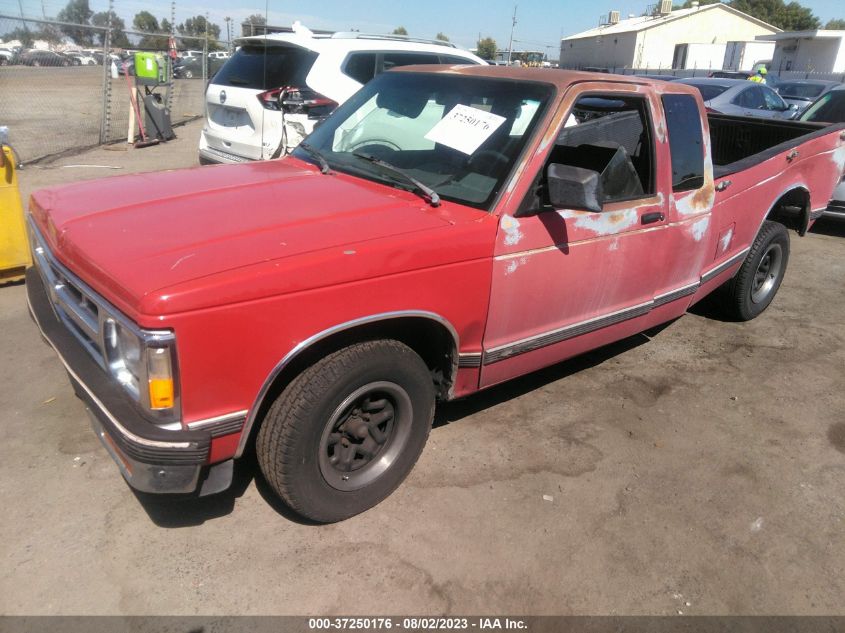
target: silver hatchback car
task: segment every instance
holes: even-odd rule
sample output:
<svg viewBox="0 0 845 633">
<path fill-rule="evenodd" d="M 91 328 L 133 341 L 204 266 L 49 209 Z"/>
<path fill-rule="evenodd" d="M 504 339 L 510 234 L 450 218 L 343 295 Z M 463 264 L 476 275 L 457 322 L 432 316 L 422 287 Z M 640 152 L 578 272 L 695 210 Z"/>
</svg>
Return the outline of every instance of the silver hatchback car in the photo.
<svg viewBox="0 0 845 633">
<path fill-rule="evenodd" d="M 701 92 L 705 105 L 709 111 L 738 116 L 747 116 L 778 119 L 791 119 L 798 109 L 787 104 L 773 89 L 766 85 L 745 80 L 713 78 L 685 78 L 676 82 L 694 86 Z"/>
</svg>

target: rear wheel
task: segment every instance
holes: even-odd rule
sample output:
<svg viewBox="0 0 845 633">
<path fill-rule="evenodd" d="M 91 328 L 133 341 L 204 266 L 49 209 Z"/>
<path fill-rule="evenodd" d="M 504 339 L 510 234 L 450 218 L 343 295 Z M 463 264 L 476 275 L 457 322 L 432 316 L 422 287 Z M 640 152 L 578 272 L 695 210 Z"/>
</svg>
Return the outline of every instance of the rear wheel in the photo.
<svg viewBox="0 0 845 633">
<path fill-rule="evenodd" d="M 434 412 L 435 391 L 430 373 L 422 359 L 406 345 L 394 340 L 377 340 L 352 345 L 323 358 L 294 379 L 271 406 L 258 433 L 256 451 L 260 467 L 270 485 L 289 507 L 304 517 L 320 522 L 334 522 L 353 516 L 376 505 L 400 485 L 415 464 L 427 440 Z"/>
<path fill-rule="evenodd" d="M 787 229 L 781 223 L 765 221 L 746 258 L 738 272 L 726 287 L 727 297 L 726 307 L 731 316 L 742 321 L 751 320 L 763 312 L 773 300 L 782 282 L 788 264 L 790 245 Z"/>
</svg>

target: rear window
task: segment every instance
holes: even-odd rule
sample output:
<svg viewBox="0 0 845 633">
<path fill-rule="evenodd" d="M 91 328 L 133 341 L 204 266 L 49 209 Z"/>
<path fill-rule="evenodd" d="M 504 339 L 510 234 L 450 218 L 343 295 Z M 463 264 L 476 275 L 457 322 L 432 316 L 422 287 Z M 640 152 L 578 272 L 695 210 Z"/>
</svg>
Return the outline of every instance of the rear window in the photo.
<svg viewBox="0 0 845 633">
<path fill-rule="evenodd" d="M 262 46 L 244 46 L 231 57 L 214 77 L 212 83 L 216 85 L 234 86 L 259 90 L 265 90 L 288 86 L 304 86 L 306 78 L 317 57 L 316 53 L 298 47 Z"/>
<path fill-rule="evenodd" d="M 782 83 L 778 85 L 778 92 L 782 97 L 804 99 L 812 100 L 819 96 L 823 90 L 825 86 L 821 85 L 794 83 Z"/>
<path fill-rule="evenodd" d="M 438 55 L 429 53 L 401 52 L 389 52 L 384 54 L 383 59 L 383 71 L 387 71 L 392 68 L 409 65 L 430 64 L 439 64 L 440 62 Z"/>
<path fill-rule="evenodd" d="M 478 63 L 470 59 L 465 58 L 452 55 L 439 55 L 441 64 L 476 64 Z"/>
<path fill-rule="evenodd" d="M 845 122 L 845 90 L 837 90 L 828 93 L 821 97 L 815 104 L 811 105 L 807 111 L 801 118 L 802 121 L 815 122 L 838 123 Z"/>
<path fill-rule="evenodd" d="M 343 69 L 343 73 L 362 84 L 365 84 L 375 76 L 376 72 L 376 53 L 370 52 L 354 53 L 350 55 Z"/>
<path fill-rule="evenodd" d="M 729 86 L 708 84 L 690 84 L 698 89 L 701 94 L 704 101 L 709 101 L 717 97 L 728 90 Z"/>
<path fill-rule="evenodd" d="M 700 114 L 695 99 L 686 95 L 664 95 L 662 99 L 669 136 L 673 184 L 673 191 L 683 191 L 700 188 L 704 183 L 703 133 Z"/>
</svg>

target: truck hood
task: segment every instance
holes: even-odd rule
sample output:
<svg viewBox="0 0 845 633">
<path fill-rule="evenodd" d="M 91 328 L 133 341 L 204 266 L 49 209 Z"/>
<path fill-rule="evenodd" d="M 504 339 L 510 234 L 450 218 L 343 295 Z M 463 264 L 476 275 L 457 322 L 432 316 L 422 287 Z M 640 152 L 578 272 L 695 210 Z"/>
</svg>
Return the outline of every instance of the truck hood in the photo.
<svg viewBox="0 0 845 633">
<path fill-rule="evenodd" d="M 194 281 L 261 264 L 297 261 L 300 265 L 356 253 L 362 244 L 398 236 L 447 228 L 466 221 L 483 219 L 487 214 L 453 204 L 434 209 L 416 195 L 342 174 L 323 175 L 311 165 L 291 159 L 124 176 L 42 190 L 33 195 L 32 214 L 57 258 L 94 288 L 130 315 L 159 314 L 215 304 L 197 300 L 197 282 L 191 290 L 192 301 L 163 303 L 168 297 L 167 289 L 187 288 Z M 302 281 L 268 285 L 265 278 L 263 288 L 245 289 L 231 300 L 242 300 L 303 289 Z M 308 282 L 311 287 L 376 273 L 370 266 L 355 273 L 348 265 L 346 275 L 326 275 Z"/>
</svg>

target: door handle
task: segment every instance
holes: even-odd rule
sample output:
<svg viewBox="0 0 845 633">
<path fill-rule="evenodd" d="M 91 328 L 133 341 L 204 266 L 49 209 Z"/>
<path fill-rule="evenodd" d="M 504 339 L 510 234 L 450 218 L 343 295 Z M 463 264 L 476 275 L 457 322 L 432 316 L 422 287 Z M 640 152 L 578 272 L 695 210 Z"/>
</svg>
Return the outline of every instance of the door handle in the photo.
<svg viewBox="0 0 845 633">
<path fill-rule="evenodd" d="M 643 225 L 652 223 L 656 222 L 660 222 L 664 220 L 665 216 L 663 212 L 652 212 L 650 213 L 646 213 L 641 216 L 641 222 Z"/>
</svg>

